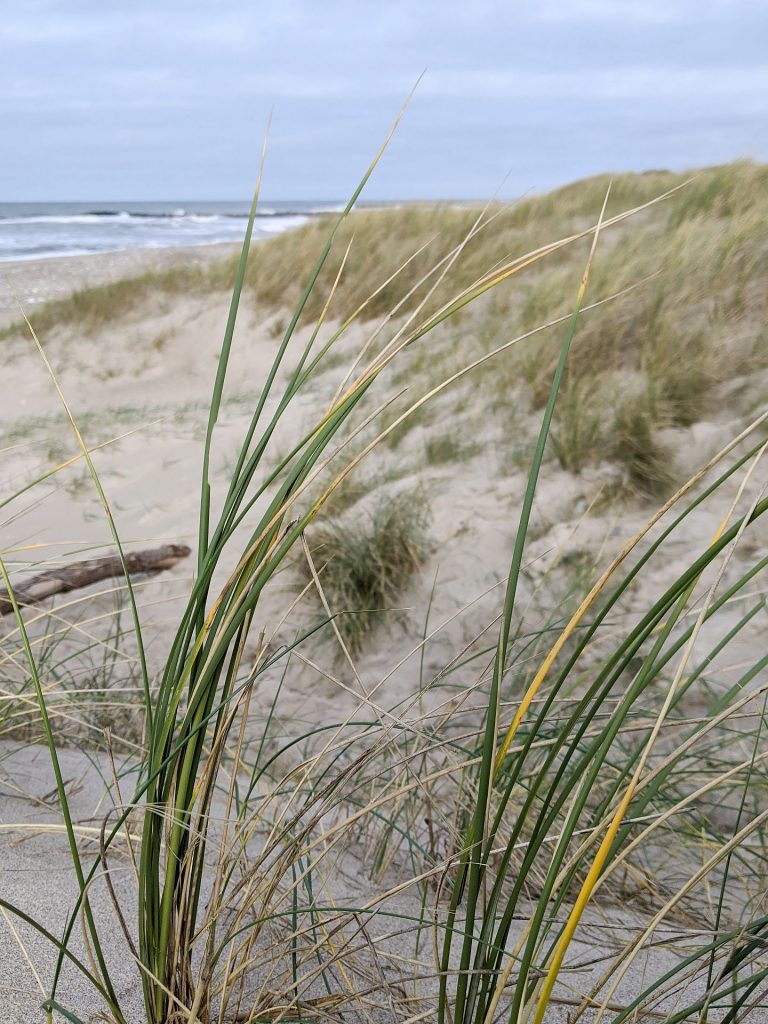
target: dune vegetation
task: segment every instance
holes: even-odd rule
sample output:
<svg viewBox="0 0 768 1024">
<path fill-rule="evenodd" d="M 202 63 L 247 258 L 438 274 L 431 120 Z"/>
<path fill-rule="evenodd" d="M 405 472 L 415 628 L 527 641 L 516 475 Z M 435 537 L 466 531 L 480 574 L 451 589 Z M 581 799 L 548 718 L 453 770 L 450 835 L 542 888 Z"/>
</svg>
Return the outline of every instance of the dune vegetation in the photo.
<svg viewBox="0 0 768 1024">
<path fill-rule="evenodd" d="M 535 252 L 544 239 L 575 237 L 589 225 L 611 180 L 606 218 L 674 193 L 607 231 L 592 270 L 591 293 L 595 302 L 633 290 L 627 300 L 609 302 L 585 316 L 566 374 L 553 433 L 553 449 L 563 467 L 576 472 L 605 458 L 625 464 L 625 484 L 639 493 L 663 494 L 670 477 L 669 455 L 656 437 L 660 430 L 697 423 L 721 400 L 722 382 L 744 379 L 764 366 L 768 312 L 764 281 L 768 260 L 766 236 L 768 172 L 763 166 L 739 162 L 690 175 L 662 172 L 596 177 L 541 196 L 490 207 L 422 204 L 358 211 L 344 221 L 303 310 L 300 323 L 313 323 L 323 312 L 329 292 L 344 265 L 325 316 L 340 319 L 361 308 L 362 319 L 397 319 L 419 304 L 424 314 L 436 311 L 450 295 L 458 295 L 490 269 L 522 253 Z M 443 328 L 456 370 L 486 352 L 498 339 L 536 330 L 566 314 L 564 299 L 585 257 L 589 238 L 558 247 L 502 288 L 455 312 Z M 41 333 L 71 325 L 89 332 L 129 313 L 158 295 L 202 295 L 230 288 L 235 266 L 225 259 L 205 267 L 184 264 L 79 291 L 36 309 L 35 324 Z M 245 294 L 261 310 L 277 313 L 274 330 L 284 329 L 330 228 L 329 218 L 321 215 L 297 231 L 262 242 L 254 250 L 245 283 Z M 501 430 L 509 428 L 509 405 L 542 409 L 557 357 L 559 326 L 540 332 L 536 346 L 522 347 L 484 371 L 485 411 L 494 413 Z M 405 354 L 397 369 L 398 379 L 424 391 L 439 381 L 447 355 L 434 362 L 425 346 Z M 433 290 L 435 270 L 460 245 L 462 258 L 439 270 L 440 282 Z M 0 331 L 6 339 L 24 332 L 18 322 Z"/>
<path fill-rule="evenodd" d="M 41 943 L 51 950 L 40 984 L 47 1018 L 82 1024 L 93 1014 L 71 994 L 85 983 L 104 1020 L 148 1024 L 389 1020 L 464 1024 L 630 1019 L 735 1023 L 766 1006 L 767 757 L 764 740 L 768 655 L 755 646 L 753 630 L 765 622 L 766 168 L 745 163 L 709 170 L 691 178 L 662 172 L 591 180 L 508 205 L 351 210 L 254 247 L 206 271 L 174 270 L 81 292 L 36 310 L 34 328 L 45 333 L 99 329 L 147 303 L 153 295 L 205 297 L 232 284 L 232 299 L 201 438 L 195 571 L 175 610 L 155 674 L 138 582 L 126 576 L 106 638 L 97 636 L 95 618 L 67 631 L 65 645 L 50 622 L 14 600 L 10 560 L 29 544 L 16 503 L 70 463 L 54 465 L 0 499 L 11 539 L 0 558 L 13 623 L 0 640 L 5 669 L 2 720 L 4 760 L 42 741 L 52 769 L 56 823 L 41 824 L 66 845 L 77 895 L 54 925 L 0 893 L 0 908 L 33 966 Z M 444 627 L 432 607 L 441 553 L 431 551 L 430 510 L 437 473 L 511 479 L 504 575 L 489 591 L 493 606 L 479 631 L 472 622 L 436 671 L 426 664 L 432 643 Z M 595 556 L 580 560 L 571 550 L 567 591 L 529 585 L 548 473 L 576 476 L 608 464 L 610 471 L 579 516 L 632 506 L 634 527 Z M 274 348 L 255 393 L 234 380 L 244 419 L 221 492 L 212 487 L 240 305 L 269 321 Z M 393 609 L 431 558 L 437 565 L 429 600 L 405 649 L 372 622 L 382 609 Z M 317 698 L 311 687 L 283 714 L 280 701 L 307 664 L 354 701 L 344 713 L 309 722 L 300 716 Z M 80 820 L 71 774 L 62 768 L 71 746 L 83 749 L 104 793 L 96 817 Z M 714 450 L 674 452 L 675 438 L 732 402 L 732 435 Z M 71 416 L 75 456 L 122 555 L 122 539 L 90 445 Z M 374 681 L 359 667 L 365 645 L 380 643 L 387 669 Z M 388 703 L 390 674 L 408 677 L 406 695 Z M 334 649 L 334 660 L 319 663 L 317 641 Z M 131 664 L 111 694 L 110 671 Z M 88 662 L 68 690 L 67 672 Z M 294 616 L 301 600 L 312 606 L 303 620 Z M 486 553 L 468 540 L 468 561 Z"/>
</svg>

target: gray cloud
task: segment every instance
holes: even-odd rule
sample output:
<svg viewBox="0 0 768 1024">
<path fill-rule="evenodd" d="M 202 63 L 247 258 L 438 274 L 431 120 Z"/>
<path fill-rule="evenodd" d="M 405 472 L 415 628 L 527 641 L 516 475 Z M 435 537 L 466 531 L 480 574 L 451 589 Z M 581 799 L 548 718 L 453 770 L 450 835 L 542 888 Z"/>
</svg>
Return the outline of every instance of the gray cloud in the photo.
<svg viewBox="0 0 768 1024">
<path fill-rule="evenodd" d="M 179 198 L 245 196 L 249 191 L 268 114 L 275 107 L 267 187 L 274 197 L 329 198 L 343 196 L 377 147 L 419 72 L 428 69 L 404 122 L 371 187 L 370 196 L 485 195 L 510 171 L 509 192 L 545 187 L 600 170 L 668 166 L 683 167 L 745 156 L 768 158 L 768 6 L 754 0 L 540 0 L 524 7 L 507 1 L 399 0 L 373 5 L 356 1 L 267 0 L 136 0 L 130 5 L 105 5 L 94 0 L 29 0 L 3 10 L 3 59 L 0 63 L 0 125 L 6 154 L 0 166 L 0 198 Z"/>
</svg>

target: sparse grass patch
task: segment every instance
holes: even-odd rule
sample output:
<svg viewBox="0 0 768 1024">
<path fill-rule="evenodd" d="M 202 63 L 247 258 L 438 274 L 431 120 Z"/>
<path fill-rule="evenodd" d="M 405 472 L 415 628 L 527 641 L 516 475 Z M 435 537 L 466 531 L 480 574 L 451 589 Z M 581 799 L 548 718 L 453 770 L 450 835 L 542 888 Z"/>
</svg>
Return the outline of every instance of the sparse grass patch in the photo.
<svg viewBox="0 0 768 1024">
<path fill-rule="evenodd" d="M 459 437 L 454 433 L 438 433 L 428 438 L 425 445 L 425 452 L 426 460 L 429 465 L 438 465 L 450 463 L 459 463 L 466 462 L 481 450 L 481 445 L 471 439 Z"/>
<path fill-rule="evenodd" d="M 70 474 L 63 487 L 69 495 L 74 498 L 82 497 L 93 490 L 91 478 L 86 470 L 82 470 L 74 474 Z"/>
<path fill-rule="evenodd" d="M 360 501 L 381 483 L 380 479 L 367 476 L 360 472 L 353 472 L 344 479 L 333 491 L 324 507 L 324 514 L 326 518 L 334 518 L 343 514 Z"/>
<path fill-rule="evenodd" d="M 394 496 L 380 496 L 373 510 L 348 515 L 343 521 L 321 523 L 308 534 L 310 551 L 319 575 L 321 585 L 342 637 L 352 652 L 359 652 L 368 633 L 381 618 L 381 613 L 392 607 L 408 584 L 412 576 L 425 562 L 429 549 L 427 529 L 429 513 L 425 496 L 419 492 L 402 492 Z M 308 567 L 304 562 L 302 572 L 305 582 L 312 578 Z"/>
<path fill-rule="evenodd" d="M 605 451 L 605 419 L 604 400 L 599 383 L 590 383 L 581 377 L 566 384 L 562 391 L 552 431 L 552 447 L 562 468 L 579 474 L 589 462 L 600 461 L 600 453 Z"/>
<path fill-rule="evenodd" d="M 287 325 L 284 317 L 278 315 L 269 326 L 269 335 L 274 340 L 279 340 L 284 335 Z"/>
<path fill-rule="evenodd" d="M 677 358 L 658 368 L 651 378 L 656 382 L 659 399 L 671 423 L 682 426 L 690 426 L 699 421 L 705 414 L 709 397 L 718 380 L 702 363 L 686 361 L 683 354 L 678 354 Z"/>
<path fill-rule="evenodd" d="M 157 354 L 161 354 L 166 349 L 168 342 L 174 337 L 174 331 L 169 329 L 160 332 L 150 340 L 148 347 L 154 350 Z"/>
<path fill-rule="evenodd" d="M 38 332 L 45 333 L 57 327 L 75 324 L 85 332 L 91 332 L 130 313 L 154 295 L 168 295 L 198 293 L 202 295 L 228 287 L 232 278 L 232 264 L 229 259 L 203 267 L 196 264 L 182 264 L 161 270 L 151 271 L 95 286 L 79 289 L 64 298 L 48 301 L 35 309 L 31 319 Z M 24 334 L 26 329 L 22 322 L 14 322 L 0 329 L 0 340 Z"/>
<path fill-rule="evenodd" d="M 613 427 L 612 458 L 624 468 L 627 478 L 627 487 L 641 496 L 647 498 L 660 496 L 670 489 L 674 481 L 673 453 L 658 442 L 655 435 L 657 424 L 652 402 L 647 393 L 625 397 L 618 406 Z"/>
</svg>

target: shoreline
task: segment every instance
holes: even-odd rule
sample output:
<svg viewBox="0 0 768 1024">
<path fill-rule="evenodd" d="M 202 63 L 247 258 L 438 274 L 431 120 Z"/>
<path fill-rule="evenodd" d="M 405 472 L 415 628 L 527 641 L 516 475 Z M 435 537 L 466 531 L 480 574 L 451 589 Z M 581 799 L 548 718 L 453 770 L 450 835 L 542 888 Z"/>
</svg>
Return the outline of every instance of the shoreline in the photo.
<svg viewBox="0 0 768 1024">
<path fill-rule="evenodd" d="M 111 283 L 119 279 L 149 272 L 157 272 L 182 264 L 207 265 L 235 255 L 240 251 L 240 243 L 224 242 L 185 246 L 123 249 L 100 253 L 44 257 L 35 259 L 11 260 L 0 262 L 0 327 L 19 319 L 19 301 L 27 312 L 48 301 L 64 297 L 80 289 Z"/>
<path fill-rule="evenodd" d="M 48 301 L 63 298 L 79 290 L 111 283 L 124 278 L 151 272 L 159 272 L 183 264 L 206 266 L 237 255 L 241 252 L 242 238 L 234 241 L 200 242 L 188 245 L 141 246 L 88 253 L 74 253 L 0 260 L 0 329 L 20 319 L 19 301 L 27 313 Z M 362 202 L 356 207 L 364 211 L 396 209 L 406 205 L 417 206 L 432 202 L 438 205 L 472 205 L 473 200 L 459 201 L 399 200 Z M 309 221 L 324 214 L 338 212 L 333 208 L 326 210 L 318 208 L 289 214 L 302 217 Z M 279 236 L 280 232 L 253 236 L 252 246 Z M 288 234 L 298 230 L 299 224 L 284 229 Z M 286 215 L 281 212 L 267 217 Z"/>
</svg>

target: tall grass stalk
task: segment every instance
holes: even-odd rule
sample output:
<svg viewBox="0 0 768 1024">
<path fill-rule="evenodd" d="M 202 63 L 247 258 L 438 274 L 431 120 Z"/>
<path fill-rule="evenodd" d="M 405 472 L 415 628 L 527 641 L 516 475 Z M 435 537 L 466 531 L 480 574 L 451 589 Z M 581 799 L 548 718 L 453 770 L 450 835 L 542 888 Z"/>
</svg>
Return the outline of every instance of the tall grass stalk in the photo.
<svg viewBox="0 0 768 1024">
<path fill-rule="evenodd" d="M 765 609 L 760 580 L 768 558 L 739 561 L 735 554 L 768 508 L 763 492 L 747 500 L 764 448 L 765 412 L 707 462 L 618 552 L 571 614 L 550 607 L 541 625 L 528 624 L 520 596 L 530 527 L 564 373 L 579 352 L 580 328 L 609 303 L 638 297 L 636 281 L 585 302 L 604 231 L 653 206 L 655 199 L 609 218 L 607 191 L 593 225 L 472 274 L 447 298 L 440 293 L 480 232 L 492 232 L 498 212 L 485 208 L 427 265 L 428 244 L 405 258 L 320 342 L 334 297 L 342 296 L 356 244 L 342 230 L 381 153 L 327 231 L 252 412 L 218 511 L 211 490 L 211 460 L 248 260 L 258 186 L 251 209 L 210 404 L 203 453 L 196 574 L 158 681 L 149 679 L 134 588 L 126 581 L 142 674 L 146 749 L 129 770 L 132 795 L 104 820 L 99 855 L 86 862 L 64 784 L 50 708 L 25 610 L 14 601 L 17 630 L 52 763 L 79 895 L 60 938 L 4 899 L 0 906 L 53 942 L 57 956 L 46 1012 L 82 1024 L 77 1007 L 66 1007 L 62 971 L 67 963 L 94 987 L 112 1024 L 130 1024 L 112 977 L 105 933 L 91 906 L 90 888 L 123 844 L 136 871 L 136 912 L 116 903 L 126 946 L 135 957 L 147 1024 L 363 1019 L 382 1004 L 394 1019 L 460 1024 L 544 1022 L 564 992 L 572 948 L 593 900 L 615 898 L 622 869 L 642 874 L 666 831 L 680 825 L 700 855 L 696 863 L 674 862 L 681 875 L 669 892 L 660 881 L 643 924 L 573 1009 L 574 1021 L 596 1006 L 616 1024 L 675 993 L 666 1020 L 703 1019 L 716 1009 L 731 1024 L 768 974 L 760 960 L 766 920 L 746 904 L 739 928 L 725 905 L 726 879 L 755 877 L 766 851 L 764 810 L 742 820 L 751 799 L 763 795 L 765 759 L 753 741 L 749 757 L 727 760 L 727 729 L 739 727 L 755 695 L 764 696 L 768 655 L 739 666 L 736 682 L 710 699 L 706 714 L 690 717 L 686 702 Z M 427 678 L 425 649 L 441 627 L 429 628 L 435 582 L 420 641 L 409 652 L 418 659 L 412 696 L 390 709 L 381 696 L 384 681 L 366 686 L 312 551 L 310 528 L 348 476 L 410 417 L 456 382 L 556 324 L 565 325 L 523 491 L 501 609 L 433 678 Z M 391 364 L 477 300 L 529 268 L 588 238 L 590 247 L 573 311 L 495 341 L 492 348 L 432 382 L 384 427 L 380 418 L 393 399 L 375 391 Z M 297 664 L 311 662 L 310 640 L 327 628 L 346 655 L 334 686 L 359 690 L 359 708 L 345 717 L 280 732 L 280 701 Z M 373 325 L 339 385 L 288 453 L 271 460 L 280 425 L 318 378 L 324 360 L 352 324 L 372 312 L 402 273 L 406 290 Z M 714 886 L 719 895 L 715 926 L 693 951 L 689 942 L 637 997 L 625 998 L 621 983 L 657 927 Z M 310 575 L 284 615 L 287 622 L 307 590 L 316 586 L 324 604 L 324 620 L 299 629 L 287 645 L 265 617 L 264 593 L 295 554 L 304 552 Z M 735 480 L 742 481 L 713 540 L 660 587 L 650 574 L 700 509 L 724 496 Z M 361 847 L 373 850 L 374 880 L 401 871 L 367 892 L 338 892 L 336 865 Z M 711 818 L 707 803 L 739 786 L 738 816 L 730 835 Z M 64 403 L 120 551 L 119 537 L 87 446 Z M 260 688 L 276 673 L 280 680 L 259 728 L 255 723 Z M 633 589 L 650 578 L 641 613 L 621 617 Z M 72 951 L 79 916 L 85 919 L 91 963 Z M 694 657 L 710 625 L 725 622 L 703 657 Z M 307 337 L 298 328 L 313 308 L 318 317 Z M 406 945 L 390 956 L 387 944 L 394 934 Z M 406 978 L 403 986 L 389 980 L 393 963 Z M 12 595 L 10 573 L 1 559 L 0 573 Z"/>
</svg>

